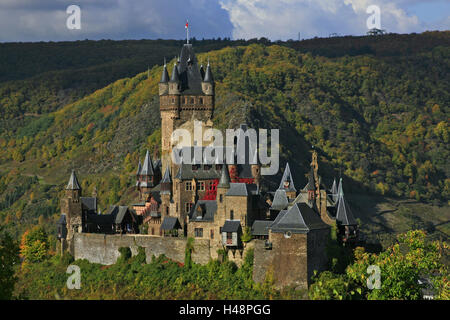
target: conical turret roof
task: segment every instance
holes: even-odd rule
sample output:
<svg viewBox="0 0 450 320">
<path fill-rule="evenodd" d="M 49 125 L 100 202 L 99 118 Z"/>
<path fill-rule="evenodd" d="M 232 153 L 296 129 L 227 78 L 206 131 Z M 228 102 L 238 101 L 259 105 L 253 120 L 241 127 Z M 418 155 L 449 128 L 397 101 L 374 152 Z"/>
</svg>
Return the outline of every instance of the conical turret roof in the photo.
<svg viewBox="0 0 450 320">
<path fill-rule="evenodd" d="M 334 179 L 333 182 L 332 186 L 330 191 L 331 191 L 333 201 L 336 202 L 338 198 L 338 190 L 337 188 L 336 179 Z"/>
<path fill-rule="evenodd" d="M 281 189 L 287 191 L 296 191 L 291 173 L 289 165 L 289 163 L 287 163 L 278 189 Z M 285 186 L 285 182 L 289 182 L 288 183 L 287 187 Z"/>
<path fill-rule="evenodd" d="M 81 188 L 79 184 L 74 170 L 72 170 L 71 177 L 70 175 L 69 181 L 67 185 L 66 190 L 81 190 Z"/>
<path fill-rule="evenodd" d="M 179 82 L 179 79 L 178 68 L 177 64 L 174 63 L 174 66 L 172 70 L 172 74 L 170 80 L 170 82 Z"/>
<path fill-rule="evenodd" d="M 203 81 L 206 82 L 212 82 L 210 83 L 214 82 L 214 81 L 211 69 L 209 62 L 208 63 L 205 74 Z"/>
<path fill-rule="evenodd" d="M 336 217 L 336 221 L 341 225 L 346 226 L 353 225 L 357 225 L 357 223 L 348 204 L 345 200 L 343 193 L 340 193 L 339 196 L 338 207 Z"/>
<path fill-rule="evenodd" d="M 170 171 L 169 166 L 167 166 L 162 180 L 161 179 L 161 183 L 170 183 L 172 182 L 171 179 Z"/>
<path fill-rule="evenodd" d="M 146 155 L 144 161 L 144 163 L 139 174 L 144 175 L 152 176 L 154 173 L 153 167 L 153 163 L 150 157 L 149 150 L 147 149 Z"/>
<path fill-rule="evenodd" d="M 166 64 L 164 64 L 164 66 L 160 82 L 163 83 L 165 83 L 169 81 L 169 77 Z"/>
<path fill-rule="evenodd" d="M 139 159 L 138 167 L 136 175 L 140 175 L 142 167 L 141 162 Z"/>
<path fill-rule="evenodd" d="M 227 166 L 226 164 L 223 164 L 222 167 L 221 177 L 217 186 L 217 187 L 224 188 L 229 188 L 230 186 L 230 178 Z"/>
</svg>

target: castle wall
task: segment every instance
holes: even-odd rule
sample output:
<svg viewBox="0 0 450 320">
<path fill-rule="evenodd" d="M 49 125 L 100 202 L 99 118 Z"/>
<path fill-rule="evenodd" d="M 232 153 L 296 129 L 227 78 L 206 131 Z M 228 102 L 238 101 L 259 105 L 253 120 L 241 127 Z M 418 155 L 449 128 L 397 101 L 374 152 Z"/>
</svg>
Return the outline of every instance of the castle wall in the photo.
<svg viewBox="0 0 450 320">
<path fill-rule="evenodd" d="M 188 239 L 184 239 L 173 237 L 155 237 L 148 235 L 111 235 L 88 233 L 76 233 L 74 236 L 74 255 L 75 259 L 86 259 L 91 262 L 107 265 L 114 264 L 120 255 L 118 249 L 121 247 L 129 247 L 133 255 L 137 255 L 138 245 L 145 248 L 147 264 L 151 261 L 152 255 L 158 256 L 164 254 L 169 258 L 176 261 L 184 263 L 186 243 Z M 194 244 L 194 250 L 192 253 L 192 259 L 195 263 L 206 264 L 210 258 L 210 241 L 206 239 L 195 239 Z"/>
</svg>

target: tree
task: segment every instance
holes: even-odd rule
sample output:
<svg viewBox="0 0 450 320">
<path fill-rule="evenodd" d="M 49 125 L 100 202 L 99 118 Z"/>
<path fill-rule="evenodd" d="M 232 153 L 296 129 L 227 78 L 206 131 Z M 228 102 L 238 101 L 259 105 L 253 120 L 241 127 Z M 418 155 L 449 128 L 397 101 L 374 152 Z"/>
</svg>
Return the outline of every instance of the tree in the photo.
<svg viewBox="0 0 450 320">
<path fill-rule="evenodd" d="M 3 226 L 0 226 L 0 300 L 4 300 L 11 299 L 13 290 L 14 290 L 14 285 L 17 279 L 14 274 L 14 265 L 19 262 L 19 246 L 5 230 Z"/>
<path fill-rule="evenodd" d="M 24 258 L 26 262 L 38 262 L 42 261 L 47 258 L 49 249 L 49 243 L 48 236 L 44 229 L 40 226 L 36 226 L 30 230 L 27 230 L 22 236 L 20 247 L 20 253 Z"/>
</svg>

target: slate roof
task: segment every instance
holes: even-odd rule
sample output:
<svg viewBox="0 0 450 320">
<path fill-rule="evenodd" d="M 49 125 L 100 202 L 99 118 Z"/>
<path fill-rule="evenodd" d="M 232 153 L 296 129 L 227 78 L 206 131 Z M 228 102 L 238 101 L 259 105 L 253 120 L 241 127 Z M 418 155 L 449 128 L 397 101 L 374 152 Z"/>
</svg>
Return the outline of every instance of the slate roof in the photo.
<svg viewBox="0 0 450 320">
<path fill-rule="evenodd" d="M 142 167 L 141 161 L 139 159 L 138 167 L 136 175 L 140 175 Z"/>
<path fill-rule="evenodd" d="M 341 225 L 346 226 L 353 225 L 357 225 L 357 224 L 356 220 L 355 220 L 352 212 L 342 193 L 342 194 L 339 195 L 338 206 L 336 216 L 336 221 Z"/>
<path fill-rule="evenodd" d="M 252 235 L 260 236 L 262 235 L 263 236 L 268 235 L 269 230 L 268 229 L 272 224 L 275 221 L 263 220 L 255 220 L 252 226 L 251 231 Z"/>
<path fill-rule="evenodd" d="M 222 228 L 222 232 L 238 232 L 241 227 L 240 220 L 226 220 L 223 227 Z"/>
<path fill-rule="evenodd" d="M 339 183 L 337 195 L 338 195 L 338 200 L 341 194 L 342 196 L 344 195 L 342 182 L 342 178 L 340 178 Z"/>
<path fill-rule="evenodd" d="M 163 221 L 161 225 L 161 229 L 164 230 L 168 230 L 181 229 L 181 226 L 177 218 L 176 217 L 172 217 L 166 216 Z"/>
<path fill-rule="evenodd" d="M 203 81 L 206 82 L 208 82 L 213 83 L 214 81 L 211 69 L 209 62 L 208 62 L 205 74 Z"/>
<path fill-rule="evenodd" d="M 306 191 L 314 191 L 316 188 L 315 184 L 314 171 L 313 167 L 311 166 L 310 172 L 308 178 L 308 182 L 306 186 L 305 186 L 303 190 Z"/>
<path fill-rule="evenodd" d="M 145 175 L 152 176 L 154 173 L 153 167 L 153 163 L 150 156 L 148 148 L 146 154 L 144 161 L 144 163 L 141 170 L 141 175 Z"/>
<path fill-rule="evenodd" d="M 216 200 L 198 200 L 194 207 L 193 208 L 190 213 L 190 220 L 193 221 L 201 221 L 210 222 L 214 221 L 214 216 L 217 210 L 217 204 Z M 201 209 L 201 211 L 199 211 L 199 206 Z"/>
<path fill-rule="evenodd" d="M 271 209 L 276 210 L 282 210 L 286 208 L 288 206 L 289 202 L 285 190 L 282 190 L 278 189 L 275 193 L 274 197 L 272 202 Z"/>
<path fill-rule="evenodd" d="M 291 173 L 289 165 L 289 163 L 287 163 L 278 189 L 282 189 L 288 191 L 292 191 L 296 192 L 296 191 Z M 289 182 L 289 185 L 286 189 L 284 185 L 285 181 Z"/>
<path fill-rule="evenodd" d="M 330 192 L 331 190 L 331 195 L 334 202 L 336 202 L 338 197 L 338 191 L 336 182 L 336 178 L 335 180 L 334 178 L 332 186 Z"/>
<path fill-rule="evenodd" d="M 307 233 L 311 230 L 317 229 L 321 229 L 330 228 L 320 218 L 318 214 L 307 205 L 303 203 L 296 203 L 288 210 L 278 219 L 278 217 L 270 227 L 272 232 L 278 232 L 283 233 L 289 231 L 293 233 Z"/>
<path fill-rule="evenodd" d="M 227 193 L 226 192 L 226 196 L 248 196 L 257 194 L 258 192 L 257 186 L 255 184 L 237 183 L 230 183 L 230 187 Z"/>
<path fill-rule="evenodd" d="M 81 190 L 81 187 L 80 187 L 74 170 L 72 170 L 71 177 L 70 175 L 69 181 L 66 187 L 66 190 Z"/>
<path fill-rule="evenodd" d="M 170 80 L 170 82 L 179 82 L 179 77 L 177 64 L 175 62 L 172 70 L 172 74 Z"/>
<path fill-rule="evenodd" d="M 96 213 L 97 211 L 97 198 L 95 197 L 81 197 L 80 199 L 83 206 L 83 209 L 87 210 L 90 213 Z"/>
<path fill-rule="evenodd" d="M 222 167 L 221 177 L 217 186 L 217 187 L 222 188 L 229 188 L 230 186 L 230 179 L 227 165 L 224 164 Z"/>
<path fill-rule="evenodd" d="M 169 77 L 166 64 L 164 64 L 163 70 L 160 82 L 163 83 L 167 83 L 169 81 Z"/>
<path fill-rule="evenodd" d="M 181 87 L 181 92 L 184 94 L 192 94 L 196 95 L 199 94 L 203 94 L 201 83 L 203 79 L 202 78 L 198 65 L 197 59 L 192 47 L 192 44 L 184 44 L 181 51 L 179 64 L 177 66 Z"/>
</svg>

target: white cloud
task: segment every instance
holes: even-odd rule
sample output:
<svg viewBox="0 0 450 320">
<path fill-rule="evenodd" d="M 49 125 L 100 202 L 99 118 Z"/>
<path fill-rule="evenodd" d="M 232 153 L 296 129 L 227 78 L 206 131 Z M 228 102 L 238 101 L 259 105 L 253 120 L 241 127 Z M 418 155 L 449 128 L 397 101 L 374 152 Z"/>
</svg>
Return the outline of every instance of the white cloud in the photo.
<svg viewBox="0 0 450 320">
<path fill-rule="evenodd" d="M 233 38 L 244 38 L 267 37 L 273 40 L 280 39 L 296 39 L 299 31 L 302 38 L 310 38 L 316 36 L 322 37 L 334 33 L 345 35 L 359 35 L 364 34 L 368 31 L 366 22 L 369 16 L 366 12 L 367 7 L 371 5 L 379 5 L 381 13 L 381 27 L 389 32 L 404 33 L 425 31 L 428 26 L 421 22 L 417 16 L 407 14 L 403 7 L 420 1 L 414 0 L 279 0 L 219 0 L 223 8 L 229 12 L 231 22 L 233 26 Z M 445 24 L 438 26 L 434 29 L 445 29 Z"/>
</svg>

